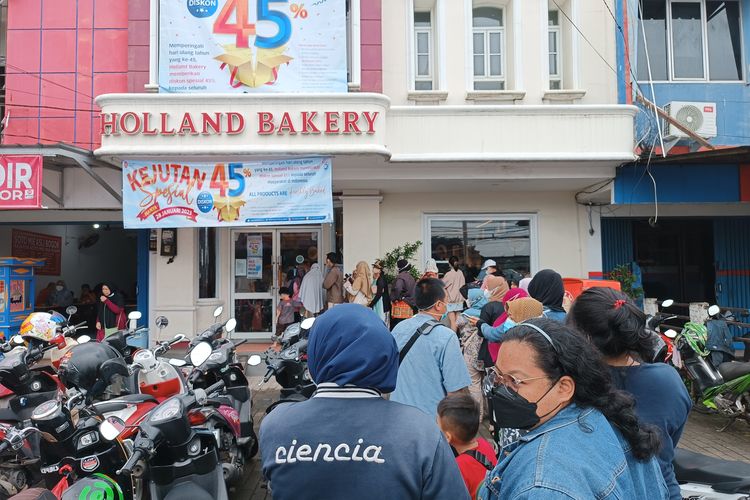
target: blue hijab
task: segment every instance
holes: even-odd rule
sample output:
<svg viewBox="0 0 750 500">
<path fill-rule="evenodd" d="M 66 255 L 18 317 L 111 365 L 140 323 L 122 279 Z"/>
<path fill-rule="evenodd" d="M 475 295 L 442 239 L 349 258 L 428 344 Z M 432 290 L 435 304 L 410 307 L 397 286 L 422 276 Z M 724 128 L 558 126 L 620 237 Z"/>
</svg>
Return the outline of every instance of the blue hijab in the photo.
<svg viewBox="0 0 750 500">
<path fill-rule="evenodd" d="M 470 307 L 464 311 L 465 315 L 471 316 L 479 318 L 482 307 L 488 303 L 488 301 L 484 294 L 484 291 L 478 288 L 472 288 L 474 289 L 469 289 L 467 294 Z"/>
<path fill-rule="evenodd" d="M 383 322 L 371 309 L 355 304 L 342 304 L 331 309 L 316 319 L 309 335 L 308 356 L 308 368 L 313 379 L 317 384 L 331 382 L 341 386 L 350 385 L 366 388 L 373 388 L 385 393 L 391 392 L 395 389 L 398 369 L 398 352 L 395 340 Z"/>
</svg>

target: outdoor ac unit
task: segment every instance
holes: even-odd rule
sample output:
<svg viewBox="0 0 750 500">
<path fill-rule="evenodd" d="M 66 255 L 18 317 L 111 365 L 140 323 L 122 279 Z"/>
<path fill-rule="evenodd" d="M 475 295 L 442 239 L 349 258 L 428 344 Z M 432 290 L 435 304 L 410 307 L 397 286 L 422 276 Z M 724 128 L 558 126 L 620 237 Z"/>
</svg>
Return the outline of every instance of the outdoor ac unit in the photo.
<svg viewBox="0 0 750 500">
<path fill-rule="evenodd" d="M 664 110 L 667 114 L 684 127 L 698 135 L 704 138 L 711 138 L 717 136 L 716 103 L 710 102 L 683 102 L 673 101 L 665 106 Z M 664 135 L 674 137 L 689 137 L 687 134 L 680 130 L 667 120 L 664 120 Z"/>
</svg>

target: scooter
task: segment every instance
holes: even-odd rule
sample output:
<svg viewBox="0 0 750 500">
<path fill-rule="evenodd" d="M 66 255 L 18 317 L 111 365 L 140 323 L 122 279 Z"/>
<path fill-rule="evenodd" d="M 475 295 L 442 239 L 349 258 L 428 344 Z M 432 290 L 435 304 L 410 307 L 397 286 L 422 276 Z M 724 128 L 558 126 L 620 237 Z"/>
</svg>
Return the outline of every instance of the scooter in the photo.
<svg viewBox="0 0 750 500">
<path fill-rule="evenodd" d="M 224 388 L 224 382 L 220 381 L 206 389 L 195 389 L 189 394 L 174 396 L 159 404 L 139 426 L 132 455 L 116 473 L 125 480 L 130 476 L 138 480 L 151 500 L 195 499 L 229 500 L 214 435 L 210 431 L 192 427 L 188 416 L 190 411 L 209 404 L 217 404 L 211 399 Z M 114 418 L 110 418 L 101 423 L 100 432 L 105 439 L 116 440 L 126 425 Z"/>
<path fill-rule="evenodd" d="M 646 325 L 646 331 L 650 333 L 653 339 L 653 354 L 650 359 L 645 361 L 654 363 L 657 362 L 663 362 L 667 363 L 671 362 L 674 348 L 672 338 L 661 330 L 662 325 L 668 321 L 676 319 L 677 315 L 670 315 L 658 312 L 647 318 Z M 669 299 L 662 302 L 661 307 L 666 308 L 670 307 L 674 304 L 673 300 Z"/>
<path fill-rule="evenodd" d="M 300 323 L 290 325 L 283 333 L 277 350 L 272 346 L 262 355 L 251 355 L 248 361 L 249 366 L 258 366 L 264 358 L 267 366 L 267 370 L 259 386 L 267 383 L 273 376 L 281 387 L 279 400 L 270 405 L 266 410 L 266 415 L 281 403 L 302 401 L 310 398 L 317 388 L 311 378 L 307 366 L 307 336 L 314 323 L 314 318 L 307 318 Z"/>
<path fill-rule="evenodd" d="M 258 440 L 253 428 L 252 407 L 252 394 L 241 364 L 237 363 L 236 350 L 237 345 L 229 340 L 216 341 L 212 343 L 206 341 L 200 342 L 190 350 L 188 357 L 194 368 L 188 380 L 192 388 L 204 389 L 222 380 L 225 385 L 225 392 L 216 400 L 220 403 L 217 407 L 210 406 L 191 412 L 189 416 L 192 424 L 205 427 L 215 435 L 223 468 L 227 482 L 232 483 L 241 477 L 245 462 L 257 454 L 258 448 Z M 233 317 L 225 323 L 224 328 L 227 332 L 233 331 L 236 326 L 236 321 Z"/>
<path fill-rule="evenodd" d="M 682 497 L 687 499 L 714 500 L 750 500 L 750 464 L 743 462 L 722 460 L 682 449 L 677 447 L 673 463 L 676 478 L 680 484 Z"/>
<path fill-rule="evenodd" d="M 141 349 L 135 352 L 131 369 L 134 374 L 137 389 L 139 393 L 152 395 L 160 402 L 174 395 L 187 393 L 188 387 L 178 366 L 183 364 L 176 360 L 169 360 L 162 357 L 173 345 L 184 341 L 188 338 L 182 334 L 177 334 L 172 340 L 159 342 L 153 349 Z M 156 319 L 156 325 L 160 330 L 168 325 L 168 318 L 159 315 Z"/>
</svg>

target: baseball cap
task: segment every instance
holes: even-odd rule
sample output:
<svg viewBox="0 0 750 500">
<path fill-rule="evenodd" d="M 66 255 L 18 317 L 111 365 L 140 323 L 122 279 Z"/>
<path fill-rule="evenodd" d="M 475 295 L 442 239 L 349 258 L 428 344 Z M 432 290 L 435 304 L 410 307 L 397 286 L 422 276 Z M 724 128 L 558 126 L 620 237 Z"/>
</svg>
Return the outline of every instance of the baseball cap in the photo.
<svg viewBox="0 0 750 500">
<path fill-rule="evenodd" d="M 489 267 L 497 267 L 497 262 L 491 259 L 489 259 L 485 261 L 481 269 L 483 270 Z"/>
</svg>

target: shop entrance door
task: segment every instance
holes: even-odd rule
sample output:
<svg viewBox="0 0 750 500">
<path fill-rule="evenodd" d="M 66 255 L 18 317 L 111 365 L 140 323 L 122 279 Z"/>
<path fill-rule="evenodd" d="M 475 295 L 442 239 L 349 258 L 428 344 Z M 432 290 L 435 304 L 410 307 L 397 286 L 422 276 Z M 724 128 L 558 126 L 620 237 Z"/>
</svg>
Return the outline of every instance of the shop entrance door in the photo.
<svg viewBox="0 0 750 500">
<path fill-rule="evenodd" d="M 296 292 L 304 274 L 313 263 L 317 262 L 320 254 L 321 228 L 308 228 L 260 229 L 234 231 L 232 249 L 233 277 L 231 306 L 233 315 L 238 321 L 237 327 L 231 338 L 258 340 L 268 340 L 276 328 L 276 309 L 279 299 L 279 289 L 286 286 Z"/>
</svg>

